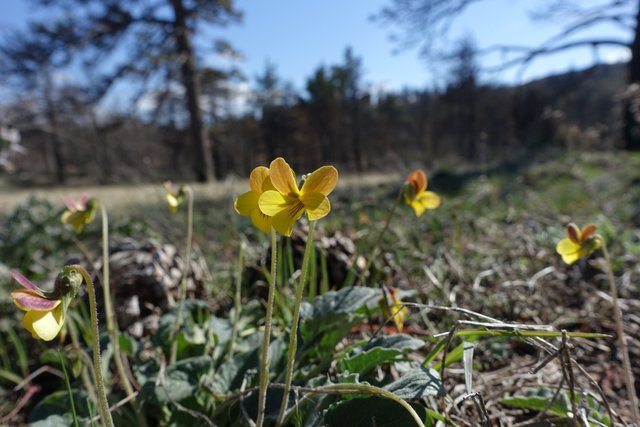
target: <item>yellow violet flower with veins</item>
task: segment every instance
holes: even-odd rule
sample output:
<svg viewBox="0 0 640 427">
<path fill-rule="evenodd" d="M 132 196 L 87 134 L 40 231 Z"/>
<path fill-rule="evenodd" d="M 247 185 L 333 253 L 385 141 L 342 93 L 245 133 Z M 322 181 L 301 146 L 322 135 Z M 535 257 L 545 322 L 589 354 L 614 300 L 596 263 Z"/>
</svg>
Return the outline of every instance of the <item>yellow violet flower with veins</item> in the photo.
<svg viewBox="0 0 640 427">
<path fill-rule="evenodd" d="M 294 172 L 289 165 L 283 158 L 280 157 L 271 162 L 269 170 L 271 181 L 275 189 L 265 191 L 259 198 L 258 204 L 261 212 L 271 217 L 272 225 L 275 230 L 286 236 L 290 236 L 295 222 L 306 212 L 310 221 L 314 221 L 324 217 L 331 211 L 331 206 L 327 196 L 334 190 L 338 180 L 338 171 L 332 166 L 322 166 L 304 178 L 302 187 L 298 188 Z"/>
<path fill-rule="evenodd" d="M 569 223 L 566 229 L 567 238 L 561 240 L 556 246 L 556 250 L 561 256 L 564 262 L 570 265 L 579 259 L 590 254 L 601 247 L 602 243 L 601 237 L 596 233 L 597 227 L 593 224 L 587 224 L 581 230 L 575 223 Z"/>
<path fill-rule="evenodd" d="M 404 193 L 405 200 L 414 210 L 416 216 L 420 216 L 428 209 L 436 209 L 441 203 L 441 199 L 436 193 L 426 190 L 428 182 L 426 175 L 423 170 L 416 170 L 408 175 Z"/>
<path fill-rule="evenodd" d="M 250 191 L 243 194 L 236 199 L 234 203 L 235 210 L 241 215 L 250 217 L 254 226 L 266 233 L 270 231 L 272 226 L 270 217 L 263 213 L 260 209 L 258 203 L 260 196 L 266 191 L 275 190 L 269 175 L 269 169 L 264 166 L 258 166 L 251 172 L 249 180 Z"/>
</svg>

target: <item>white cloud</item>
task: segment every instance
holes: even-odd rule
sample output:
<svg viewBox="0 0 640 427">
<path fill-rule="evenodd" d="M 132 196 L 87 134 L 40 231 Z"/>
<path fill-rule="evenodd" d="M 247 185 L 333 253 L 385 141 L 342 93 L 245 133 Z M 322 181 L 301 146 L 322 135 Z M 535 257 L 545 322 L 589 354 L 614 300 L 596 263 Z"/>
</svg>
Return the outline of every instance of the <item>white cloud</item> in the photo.
<svg viewBox="0 0 640 427">
<path fill-rule="evenodd" d="M 611 63 L 626 62 L 630 60 L 631 54 L 630 49 L 626 48 L 620 48 L 616 49 L 610 50 L 605 53 L 602 58 L 603 62 L 607 63 Z"/>
</svg>

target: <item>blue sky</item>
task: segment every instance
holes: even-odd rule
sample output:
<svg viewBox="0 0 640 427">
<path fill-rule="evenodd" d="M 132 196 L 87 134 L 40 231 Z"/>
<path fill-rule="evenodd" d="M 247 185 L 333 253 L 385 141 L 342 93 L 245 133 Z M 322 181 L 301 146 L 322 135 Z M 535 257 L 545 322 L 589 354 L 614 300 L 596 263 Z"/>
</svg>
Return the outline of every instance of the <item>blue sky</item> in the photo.
<svg viewBox="0 0 640 427">
<path fill-rule="evenodd" d="M 351 46 L 355 54 L 363 60 L 365 82 L 372 86 L 390 89 L 399 89 L 404 87 L 423 88 L 441 84 L 447 72 L 442 66 L 428 66 L 418 55 L 416 50 L 407 50 L 397 54 L 392 53 L 396 47 L 389 39 L 392 29 L 371 21 L 370 17 L 381 9 L 390 0 L 236 0 L 237 7 L 245 13 L 243 23 L 214 31 L 217 35 L 225 37 L 241 52 L 244 58 L 238 65 L 253 85 L 256 76 L 264 70 L 267 61 L 273 63 L 282 79 L 291 82 L 298 90 L 303 90 L 306 80 L 319 65 L 333 65 L 341 62 L 345 48 Z M 533 22 L 529 17 L 533 6 L 546 3 L 527 0 L 485 0 L 472 5 L 455 23 L 449 35 L 449 40 L 455 40 L 464 35 L 472 36 L 480 47 L 503 43 L 535 46 L 556 33 L 560 28 L 558 23 Z M 548 74 L 586 67 L 594 63 L 592 52 L 585 49 L 539 59 L 528 67 L 524 75 L 524 81 Z M 0 0 L 2 6 L 0 18 L 0 36 L 8 29 L 20 27 L 28 17 L 39 14 L 24 0 Z M 627 54 L 624 49 L 602 49 L 599 53 L 600 58 L 609 62 L 625 58 Z M 485 77 L 493 81 L 513 82 L 516 70 Z M 607 27 L 600 27 L 592 30 L 589 35 L 617 36 L 621 32 Z M 206 59 L 213 63 L 220 61 L 212 56 Z M 595 0 L 579 0 L 588 3 Z"/>
</svg>

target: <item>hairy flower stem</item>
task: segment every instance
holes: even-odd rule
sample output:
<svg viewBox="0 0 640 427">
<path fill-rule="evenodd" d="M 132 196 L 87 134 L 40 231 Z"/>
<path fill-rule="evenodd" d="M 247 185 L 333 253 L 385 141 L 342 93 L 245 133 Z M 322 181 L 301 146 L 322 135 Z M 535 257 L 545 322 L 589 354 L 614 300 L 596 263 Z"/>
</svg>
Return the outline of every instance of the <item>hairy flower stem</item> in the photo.
<svg viewBox="0 0 640 427">
<path fill-rule="evenodd" d="M 176 362 L 177 354 L 177 347 L 178 341 L 176 338 L 181 326 L 187 290 L 187 279 L 189 271 L 191 258 L 192 237 L 193 227 L 193 190 L 188 186 L 183 186 L 187 195 L 187 233 L 185 247 L 185 256 L 182 274 L 179 298 L 178 307 L 171 335 L 171 340 L 172 342 L 170 356 L 170 364 L 174 364 Z"/>
<path fill-rule="evenodd" d="M 371 252 L 369 258 L 365 267 L 360 274 L 358 278 L 357 285 L 362 285 L 371 266 L 375 258 L 378 256 L 379 246 L 383 237 L 388 230 L 390 223 L 392 217 L 395 211 L 401 200 L 403 192 L 401 190 L 395 200 L 389 211 L 383 228 L 377 237 L 372 247 Z"/>
<path fill-rule="evenodd" d="M 98 321 L 98 316 L 94 286 L 89 275 L 83 267 L 77 265 L 73 266 L 82 276 L 87 286 L 91 316 L 92 343 L 93 345 L 93 364 L 100 411 L 103 425 L 107 427 L 114 427 L 104 385 L 104 381 L 101 368 Z"/>
<path fill-rule="evenodd" d="M 105 207 L 100 203 L 102 226 L 102 252 L 103 268 L 102 285 L 107 331 L 112 345 L 114 360 L 118 376 L 128 398 L 136 395 L 127 375 L 123 362 L 123 356 L 120 350 L 119 339 L 119 329 L 111 298 L 110 281 L 109 250 L 109 224 L 107 211 Z M 136 400 L 132 398 L 131 403 L 137 418 L 138 422 L 141 427 L 146 427 L 147 424 Z"/>
<path fill-rule="evenodd" d="M 602 243 L 602 249 L 607 266 L 607 273 L 612 301 L 614 310 L 614 316 L 616 329 L 616 333 L 618 337 L 619 349 L 622 356 L 623 367 L 625 383 L 628 397 L 631 407 L 632 420 L 635 425 L 640 425 L 640 416 L 638 408 L 638 401 L 635 389 L 635 381 L 630 361 L 628 348 L 625 333 L 624 335 L 622 316 L 618 300 L 617 289 L 613 274 L 610 256 L 604 239 L 601 239 Z"/>
<path fill-rule="evenodd" d="M 300 280 L 296 289 L 294 305 L 292 317 L 292 322 L 288 352 L 287 365 L 285 377 L 285 385 L 283 397 L 278 418 L 276 425 L 282 425 L 285 416 L 288 403 L 289 394 L 291 387 L 296 350 L 297 350 L 297 333 L 299 321 L 300 308 L 307 278 L 309 266 L 309 259 L 311 247 L 313 246 L 313 233 L 315 225 L 315 221 L 309 221 L 308 233 L 301 268 Z"/>
<path fill-rule="evenodd" d="M 258 409 L 256 423 L 256 427 L 262 427 L 264 420 L 266 405 L 266 397 L 269 379 L 269 344 L 271 332 L 271 327 L 275 296 L 277 260 L 277 238 L 276 232 L 273 228 L 271 231 L 271 271 L 269 279 L 269 287 L 267 300 L 265 320 L 263 340 L 261 348 L 259 382 Z"/>
</svg>

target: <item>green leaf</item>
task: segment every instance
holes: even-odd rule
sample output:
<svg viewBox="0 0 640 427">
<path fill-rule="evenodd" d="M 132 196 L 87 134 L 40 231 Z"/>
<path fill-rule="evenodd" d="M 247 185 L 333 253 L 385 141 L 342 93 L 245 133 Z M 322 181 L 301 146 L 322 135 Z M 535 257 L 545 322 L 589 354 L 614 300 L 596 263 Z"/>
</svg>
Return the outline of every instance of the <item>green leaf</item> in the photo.
<svg viewBox="0 0 640 427">
<path fill-rule="evenodd" d="M 344 401 L 331 405 L 324 415 L 324 422 L 327 427 L 341 427 L 345 426 L 354 427 L 364 427 L 377 426 L 375 427 L 415 426 L 415 422 L 407 410 L 392 400 L 376 397 L 371 397 L 367 398 L 361 398 Z M 410 404 L 422 419 L 426 419 L 426 413 L 425 408 L 420 405 L 414 404 Z M 434 425 L 426 423 L 427 427 Z"/>
<path fill-rule="evenodd" d="M 366 373 L 377 366 L 392 363 L 408 352 L 416 350 L 420 348 L 424 345 L 423 341 L 404 334 L 396 334 L 386 336 L 378 337 L 366 342 L 364 346 L 353 348 L 350 355 L 340 360 L 340 370 L 362 374 Z"/>
<path fill-rule="evenodd" d="M 137 350 L 138 344 L 136 340 L 133 337 L 126 333 L 119 332 L 118 337 L 120 350 L 128 356 L 132 358 Z"/>
<path fill-rule="evenodd" d="M 231 392 L 239 389 L 248 371 L 253 369 L 256 373 L 256 379 L 259 365 L 259 353 L 262 340 L 262 333 L 256 333 L 251 336 L 250 344 L 252 345 L 248 351 L 240 353 L 236 353 L 232 359 L 228 359 L 223 362 L 218 369 L 209 388 L 213 391 L 222 394 Z M 285 350 L 285 343 L 280 339 L 275 339 L 270 344 L 269 348 L 270 372 L 272 376 L 279 372 L 283 371 L 283 366 Z"/>
<path fill-rule="evenodd" d="M 201 381 L 212 367 L 212 361 L 210 357 L 206 356 L 200 356 L 179 361 L 179 362 L 166 368 L 162 381 L 158 381 L 157 375 L 143 384 L 141 392 L 143 398 L 152 402 L 161 404 L 170 401 L 179 401 L 187 398 L 191 396 L 199 389 Z"/>
<path fill-rule="evenodd" d="M 351 287 L 333 291 L 317 297 L 310 303 L 303 303 L 301 307 L 300 322 L 300 332 L 303 344 L 301 351 L 311 351 L 316 352 L 322 356 L 326 356 L 332 353 L 335 346 L 342 338 L 348 334 L 352 326 L 364 319 L 368 311 L 372 312 L 378 310 L 377 303 L 381 296 L 381 290 L 362 287 Z"/>
<path fill-rule="evenodd" d="M 503 405 L 515 408 L 527 409 L 539 412 L 547 408 L 550 398 L 542 396 L 517 396 L 515 397 L 507 398 L 500 401 Z M 548 409 L 547 412 L 553 415 L 563 417 L 567 417 L 570 410 L 567 405 L 567 401 L 564 399 L 556 399 Z"/>
<path fill-rule="evenodd" d="M 443 386 L 440 378 L 438 372 L 433 369 L 425 368 L 420 368 L 409 371 L 399 379 L 387 385 L 383 388 L 406 400 L 413 399 L 418 399 L 429 396 L 441 397 L 445 396 L 446 392 Z"/>
<path fill-rule="evenodd" d="M 41 401 L 36 406 L 29 415 L 28 420 L 31 426 L 44 427 L 67 427 L 73 425 L 73 418 L 70 409 L 70 402 L 68 393 L 65 389 L 64 391 L 57 391 L 47 396 Z M 72 390 L 74 404 L 79 418 L 88 418 L 92 412 L 95 414 L 95 409 L 92 411 L 89 407 L 87 393 L 83 390 Z"/>
</svg>

